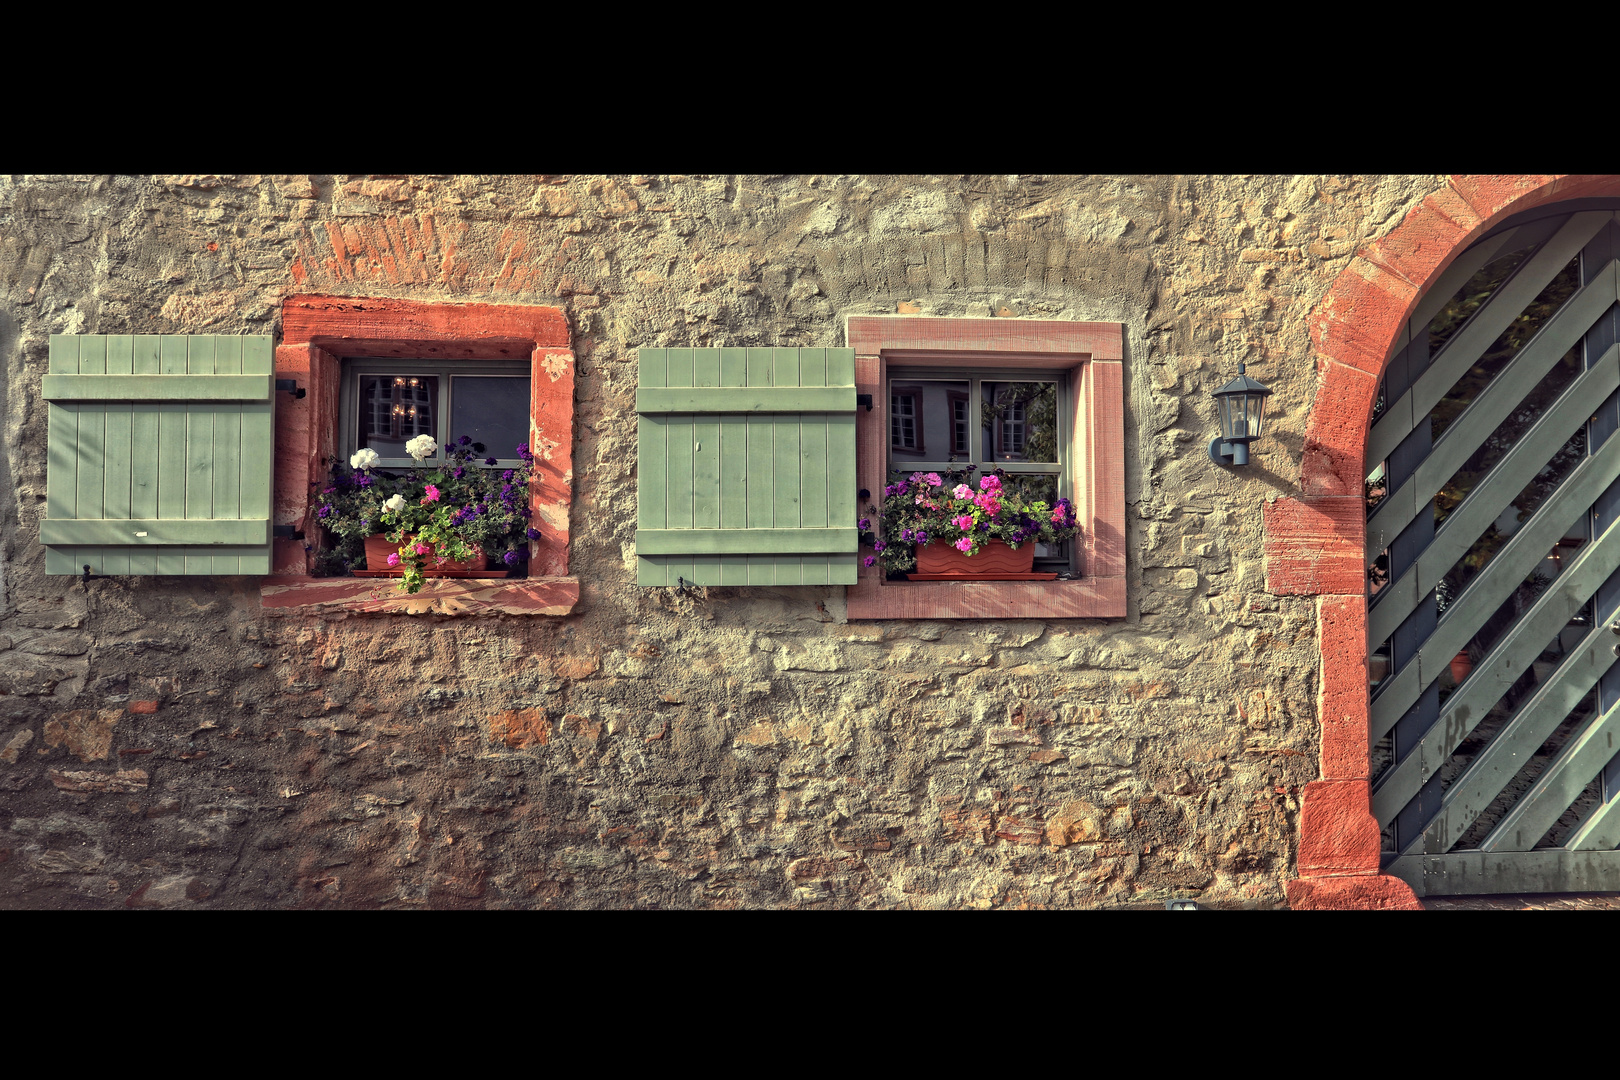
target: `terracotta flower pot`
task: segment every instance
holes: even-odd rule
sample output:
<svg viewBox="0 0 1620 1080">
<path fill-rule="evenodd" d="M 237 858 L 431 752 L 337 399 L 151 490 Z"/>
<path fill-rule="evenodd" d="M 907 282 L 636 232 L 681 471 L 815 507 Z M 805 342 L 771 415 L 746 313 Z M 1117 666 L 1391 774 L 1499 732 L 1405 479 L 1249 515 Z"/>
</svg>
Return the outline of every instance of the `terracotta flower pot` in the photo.
<svg viewBox="0 0 1620 1080">
<path fill-rule="evenodd" d="M 992 574 L 1023 574 L 1032 571 L 1035 543 L 1023 543 L 1015 550 L 1001 540 L 991 540 L 981 544 L 979 554 L 972 556 L 966 555 L 947 542 L 934 540 L 918 549 L 918 572 L 925 574 L 945 574 L 969 578 Z"/>
<path fill-rule="evenodd" d="M 1466 651 L 1460 651 L 1449 663 L 1449 668 L 1455 683 L 1460 684 L 1466 679 L 1473 669 L 1473 662 Z"/>
<path fill-rule="evenodd" d="M 397 570 L 402 574 L 403 568 L 389 566 L 388 557 L 399 550 L 399 546 L 388 541 L 384 534 L 375 534 L 365 539 L 365 553 L 368 570 L 379 571 Z M 474 559 L 468 560 L 437 559 L 431 552 L 423 572 L 430 575 L 436 571 L 480 571 L 488 568 L 488 560 L 481 548 L 474 547 Z"/>
</svg>

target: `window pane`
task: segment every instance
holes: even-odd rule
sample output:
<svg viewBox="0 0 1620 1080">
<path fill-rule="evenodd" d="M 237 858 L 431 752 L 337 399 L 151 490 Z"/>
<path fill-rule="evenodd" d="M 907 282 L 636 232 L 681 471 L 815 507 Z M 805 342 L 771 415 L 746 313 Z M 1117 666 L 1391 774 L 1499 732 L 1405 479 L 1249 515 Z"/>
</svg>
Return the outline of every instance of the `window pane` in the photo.
<svg viewBox="0 0 1620 1080">
<path fill-rule="evenodd" d="M 968 408 L 970 385 L 967 381 L 909 380 L 891 383 L 890 402 L 890 434 L 891 454 L 898 461 L 931 461 L 968 460 L 969 451 Z"/>
<path fill-rule="evenodd" d="M 467 436 L 484 446 L 484 453 L 500 459 L 516 459 L 516 446 L 528 442 L 530 437 L 530 379 L 526 377 L 491 376 L 452 376 L 451 428 L 446 437 L 456 439 Z"/>
<path fill-rule="evenodd" d="M 402 458 L 407 456 L 405 446 L 410 439 L 424 433 L 438 439 L 435 414 L 439 385 L 439 377 L 414 375 L 362 375 L 359 381 L 359 412 L 357 420 L 358 447 L 369 447 L 385 458 Z"/>
<path fill-rule="evenodd" d="M 983 459 L 997 461 L 1054 463 L 1058 461 L 1057 395 L 1055 382 L 997 382 L 983 381 L 982 388 Z"/>
</svg>

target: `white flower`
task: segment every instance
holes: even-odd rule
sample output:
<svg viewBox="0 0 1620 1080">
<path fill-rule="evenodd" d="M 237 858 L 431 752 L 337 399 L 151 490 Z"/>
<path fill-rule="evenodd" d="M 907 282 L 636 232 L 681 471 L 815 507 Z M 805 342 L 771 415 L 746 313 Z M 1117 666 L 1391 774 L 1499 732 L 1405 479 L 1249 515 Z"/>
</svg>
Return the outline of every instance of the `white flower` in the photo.
<svg viewBox="0 0 1620 1080">
<path fill-rule="evenodd" d="M 437 452 L 438 446 L 435 439 L 428 435 L 420 435 L 413 438 L 406 443 L 406 452 L 419 463 Z"/>
<path fill-rule="evenodd" d="M 407 504 L 406 500 L 399 494 L 395 494 L 383 504 L 384 510 L 391 513 L 398 513 L 402 511 L 406 508 Z"/>
<path fill-rule="evenodd" d="M 359 470 L 369 470 L 381 459 L 377 452 L 370 448 L 362 448 L 350 458 L 350 463 L 352 468 Z"/>
</svg>

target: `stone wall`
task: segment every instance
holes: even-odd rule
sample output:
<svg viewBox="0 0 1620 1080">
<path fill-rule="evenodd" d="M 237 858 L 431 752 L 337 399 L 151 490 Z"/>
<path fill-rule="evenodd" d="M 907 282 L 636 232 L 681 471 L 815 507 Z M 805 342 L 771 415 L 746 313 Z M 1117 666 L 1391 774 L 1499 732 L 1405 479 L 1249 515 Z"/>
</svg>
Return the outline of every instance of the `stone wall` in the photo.
<svg viewBox="0 0 1620 1080">
<path fill-rule="evenodd" d="M 0 176 L 0 473 L 7 496 L 0 505 L 0 904 L 22 907 L 210 906 L 947 907 L 1158 905 L 1171 894 L 1219 905 L 1280 905 L 1295 868 L 1299 791 L 1318 769 L 1316 600 L 1264 591 L 1261 504 L 1298 491 L 1303 423 L 1315 377 L 1306 317 L 1353 254 L 1443 184 L 1440 177 L 668 177 Z M 261 611 L 258 579 L 45 577 L 36 528 L 45 500 L 45 411 L 39 396 L 50 333 L 274 333 L 287 295 L 310 293 L 560 305 L 569 313 L 578 361 L 571 569 L 582 580 L 582 603 L 571 617 L 286 614 Z M 841 588 L 709 589 L 706 596 L 634 587 L 636 348 L 669 345 L 843 346 L 848 315 L 896 313 L 1115 321 L 1125 324 L 1130 613 L 1124 620 L 847 622 Z M 1274 389 L 1272 430 L 1245 471 L 1212 467 L 1213 399 L 1240 361 Z"/>
</svg>

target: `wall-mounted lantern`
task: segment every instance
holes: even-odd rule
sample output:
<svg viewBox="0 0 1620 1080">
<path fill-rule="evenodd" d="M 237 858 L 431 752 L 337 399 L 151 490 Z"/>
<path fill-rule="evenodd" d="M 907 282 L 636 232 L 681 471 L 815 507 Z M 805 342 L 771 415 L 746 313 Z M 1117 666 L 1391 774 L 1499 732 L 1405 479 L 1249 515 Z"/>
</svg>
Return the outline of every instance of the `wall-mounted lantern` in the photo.
<svg viewBox="0 0 1620 1080">
<path fill-rule="evenodd" d="M 1240 362 L 1238 377 L 1212 393 L 1218 403 L 1221 435 L 1211 442 L 1208 450 L 1212 460 L 1219 465 L 1238 466 L 1249 464 L 1248 444 L 1261 436 L 1265 399 L 1274 392 L 1261 383 L 1246 376 L 1244 364 Z"/>
</svg>

